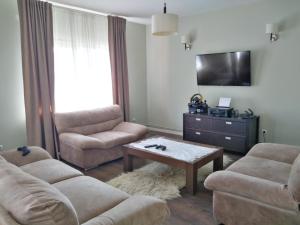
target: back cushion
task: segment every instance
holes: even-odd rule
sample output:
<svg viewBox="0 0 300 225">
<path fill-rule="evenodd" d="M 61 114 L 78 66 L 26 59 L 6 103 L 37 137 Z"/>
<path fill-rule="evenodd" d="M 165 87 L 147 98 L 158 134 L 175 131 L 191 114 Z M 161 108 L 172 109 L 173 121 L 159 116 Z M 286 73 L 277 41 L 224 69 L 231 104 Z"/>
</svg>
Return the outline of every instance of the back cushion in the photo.
<svg viewBox="0 0 300 225">
<path fill-rule="evenodd" d="M 24 172 L 19 168 L 10 163 L 0 160 L 0 205 L 19 223 L 25 225 L 79 225 L 76 213 L 70 201 L 60 192 L 49 184 L 34 177 Z"/>
<path fill-rule="evenodd" d="M 291 193 L 296 201 L 299 202 L 300 202 L 300 153 L 295 160 L 292 166 L 288 182 L 288 188 Z"/>
<path fill-rule="evenodd" d="M 97 133 L 113 129 L 117 125 L 123 121 L 122 113 L 120 108 L 117 104 L 112 106 L 98 109 L 83 111 L 74 112 L 66 113 L 56 113 L 55 117 L 55 121 L 57 129 L 59 134 L 67 132 L 83 134 L 84 135 L 88 135 Z"/>
</svg>

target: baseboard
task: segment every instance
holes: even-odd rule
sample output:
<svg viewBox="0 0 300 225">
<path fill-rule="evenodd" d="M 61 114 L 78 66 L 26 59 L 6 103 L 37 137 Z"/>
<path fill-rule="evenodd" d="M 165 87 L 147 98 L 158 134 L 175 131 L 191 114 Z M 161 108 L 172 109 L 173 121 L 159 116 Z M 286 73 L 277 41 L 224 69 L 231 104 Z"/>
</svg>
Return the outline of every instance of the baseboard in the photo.
<svg viewBox="0 0 300 225">
<path fill-rule="evenodd" d="M 149 125 L 148 128 L 150 131 L 155 131 L 164 133 L 177 135 L 182 136 L 183 136 L 183 132 L 166 129 L 162 128 L 150 127 Z"/>
</svg>

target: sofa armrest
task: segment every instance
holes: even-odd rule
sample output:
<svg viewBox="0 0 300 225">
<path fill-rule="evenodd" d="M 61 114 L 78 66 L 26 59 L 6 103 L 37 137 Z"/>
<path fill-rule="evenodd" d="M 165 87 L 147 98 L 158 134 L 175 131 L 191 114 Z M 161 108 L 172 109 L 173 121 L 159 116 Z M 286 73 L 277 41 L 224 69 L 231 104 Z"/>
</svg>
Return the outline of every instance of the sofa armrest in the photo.
<svg viewBox="0 0 300 225">
<path fill-rule="evenodd" d="M 210 190 L 224 192 L 244 197 L 261 202 L 274 206 L 289 210 L 298 211 L 298 206 L 297 202 L 295 202 L 286 186 L 282 184 L 254 177 L 229 171 L 219 171 L 214 173 L 207 177 L 204 183 L 205 187 Z"/>
<path fill-rule="evenodd" d="M 147 225 L 158 225 L 162 224 L 167 218 L 170 214 L 169 210 L 167 206 L 166 202 L 158 199 L 146 196 L 132 196 L 119 204 L 113 208 L 98 216 L 90 220 L 82 225 L 142 225 L 140 224 Z"/>
<path fill-rule="evenodd" d="M 17 151 L 17 149 L 15 149 L 0 151 L 0 155 L 6 160 L 11 163 L 16 165 L 17 166 L 21 166 L 34 162 L 47 159 L 51 159 L 52 158 L 48 152 L 42 148 L 40 147 L 34 146 L 30 146 L 28 147 L 31 151 L 28 155 L 24 156 L 22 156 L 22 152 Z"/>
<path fill-rule="evenodd" d="M 265 143 L 261 143 L 256 145 L 249 151 L 247 155 L 273 160 L 286 163 L 292 164 L 296 158 L 300 153 L 300 147 L 298 146 L 287 145 L 283 144 Z"/>
<path fill-rule="evenodd" d="M 118 131 L 128 133 L 136 136 L 137 139 L 141 138 L 147 134 L 147 130 L 148 131 L 146 126 L 134 123 L 128 122 L 121 122 L 121 123 L 117 125 L 117 126 L 113 128 L 113 131 Z"/>
</svg>

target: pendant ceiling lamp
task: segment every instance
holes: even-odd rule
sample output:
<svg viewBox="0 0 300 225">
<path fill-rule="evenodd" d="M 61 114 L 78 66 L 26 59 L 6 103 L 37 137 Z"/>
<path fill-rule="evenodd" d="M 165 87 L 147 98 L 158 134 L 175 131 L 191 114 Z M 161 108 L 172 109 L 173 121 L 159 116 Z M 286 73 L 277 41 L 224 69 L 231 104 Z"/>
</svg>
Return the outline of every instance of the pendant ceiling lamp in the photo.
<svg viewBox="0 0 300 225">
<path fill-rule="evenodd" d="M 163 14 L 160 14 L 152 15 L 152 34 L 158 36 L 166 36 L 170 35 L 177 34 L 178 24 L 178 16 L 175 14 L 171 14 L 167 13 L 167 9 L 166 4 L 165 2 L 164 5 Z"/>
</svg>

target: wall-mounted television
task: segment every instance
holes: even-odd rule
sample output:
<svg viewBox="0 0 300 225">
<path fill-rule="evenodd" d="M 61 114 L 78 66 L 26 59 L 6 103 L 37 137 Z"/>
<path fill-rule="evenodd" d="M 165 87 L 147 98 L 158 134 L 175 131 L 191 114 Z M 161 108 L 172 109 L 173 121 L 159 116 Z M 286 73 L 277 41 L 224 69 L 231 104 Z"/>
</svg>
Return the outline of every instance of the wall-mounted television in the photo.
<svg viewBox="0 0 300 225">
<path fill-rule="evenodd" d="M 250 51 L 241 51 L 237 52 L 220 53 L 196 55 L 196 61 L 197 81 L 198 85 L 203 85 L 226 86 L 251 86 L 251 76 Z"/>
</svg>

